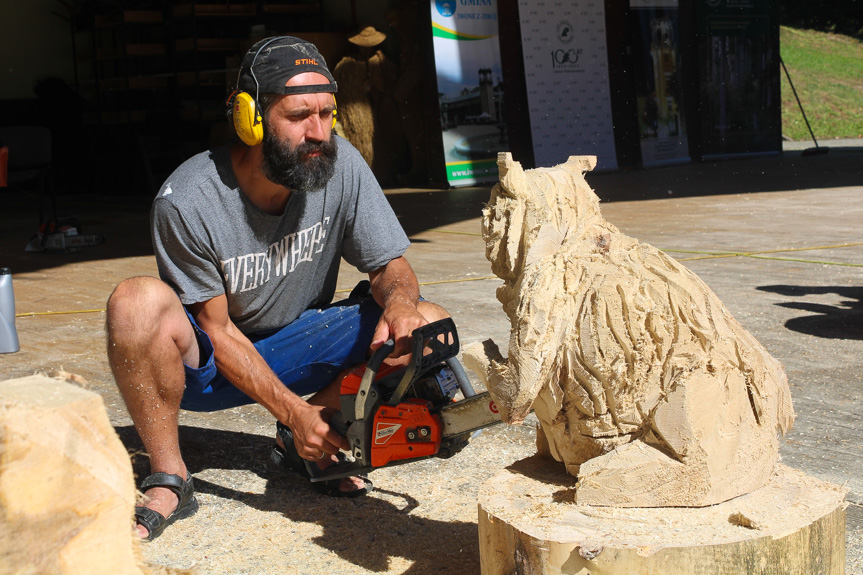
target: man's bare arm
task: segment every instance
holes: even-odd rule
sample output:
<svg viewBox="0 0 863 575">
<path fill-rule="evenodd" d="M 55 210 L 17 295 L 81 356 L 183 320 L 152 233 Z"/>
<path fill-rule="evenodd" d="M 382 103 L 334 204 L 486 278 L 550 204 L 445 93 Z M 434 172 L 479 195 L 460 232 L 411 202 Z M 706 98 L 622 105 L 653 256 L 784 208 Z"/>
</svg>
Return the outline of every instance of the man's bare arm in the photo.
<svg viewBox="0 0 863 575">
<path fill-rule="evenodd" d="M 389 339 L 393 339 L 396 345 L 392 356 L 397 357 L 407 354 L 411 349 L 410 336 L 413 330 L 428 323 L 417 309 L 419 298 L 419 288 L 417 279 L 410 265 L 404 257 L 399 257 L 380 268 L 369 273 L 373 297 L 384 311 L 376 329 L 370 347 L 374 351 Z"/>
<path fill-rule="evenodd" d="M 326 408 L 310 404 L 286 388 L 266 363 L 251 342 L 234 324 L 228 316 L 226 296 L 222 295 L 189 307 L 198 324 L 209 336 L 213 345 L 216 367 L 231 383 L 269 411 L 292 430 L 298 452 L 303 458 L 318 459 L 322 452 L 334 454 L 340 449 L 349 449 L 348 441 L 330 428 L 326 421 Z"/>
</svg>

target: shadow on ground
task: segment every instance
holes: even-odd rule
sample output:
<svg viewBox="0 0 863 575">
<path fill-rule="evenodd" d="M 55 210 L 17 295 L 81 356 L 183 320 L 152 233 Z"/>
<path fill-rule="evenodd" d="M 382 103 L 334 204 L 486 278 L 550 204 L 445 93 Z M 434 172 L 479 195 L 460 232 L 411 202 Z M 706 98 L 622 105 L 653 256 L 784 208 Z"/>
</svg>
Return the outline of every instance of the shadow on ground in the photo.
<svg viewBox="0 0 863 575">
<path fill-rule="evenodd" d="M 476 523 L 438 521 L 410 513 L 420 505 L 414 498 L 402 493 L 377 489 L 379 495 L 348 499 L 327 497 L 316 492 L 307 481 L 296 474 L 279 468 L 268 460 L 275 439 L 261 435 L 180 425 L 180 442 L 188 469 L 193 475 L 209 469 L 232 469 L 250 471 L 267 480 L 264 494 L 246 492 L 233 486 L 220 485 L 195 477 L 196 492 L 236 501 L 262 512 L 280 512 L 290 521 L 315 524 L 323 529 L 323 534 L 312 541 L 362 569 L 374 572 L 388 571 L 390 558 L 403 557 L 414 564 L 404 573 L 416 575 L 437 572 L 434 562 L 435 550 L 429 548 L 429 541 L 450 541 L 459 548 L 459 568 L 467 572 L 479 572 L 479 553 Z M 130 454 L 137 483 L 149 474 L 149 461 L 133 426 L 123 426 L 114 428 Z M 290 547 L 290 541 L 284 541 L 286 552 Z"/>
<path fill-rule="evenodd" d="M 795 298 L 796 300 L 775 304 L 782 307 L 804 311 L 810 314 L 788 320 L 785 324 L 786 329 L 822 338 L 837 339 L 863 339 L 863 287 L 774 285 L 758 287 L 759 290 Z M 837 306 L 809 301 L 798 301 L 809 296 L 818 296 L 833 294 L 845 299 Z"/>
</svg>

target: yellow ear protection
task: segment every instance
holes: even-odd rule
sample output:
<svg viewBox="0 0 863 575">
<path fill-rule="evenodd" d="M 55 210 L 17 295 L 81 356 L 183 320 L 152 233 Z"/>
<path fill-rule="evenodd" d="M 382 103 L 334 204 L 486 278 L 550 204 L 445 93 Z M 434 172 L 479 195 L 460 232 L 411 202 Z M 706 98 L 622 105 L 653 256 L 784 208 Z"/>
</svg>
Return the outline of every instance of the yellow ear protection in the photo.
<svg viewBox="0 0 863 575">
<path fill-rule="evenodd" d="M 335 128 L 337 121 L 337 104 L 335 96 L 335 94 L 333 94 L 334 106 L 334 108 L 332 112 L 332 122 L 331 129 L 335 129 Z"/>
<path fill-rule="evenodd" d="M 263 128 L 262 119 L 256 99 L 244 91 L 234 92 L 232 107 L 232 118 L 234 129 L 241 140 L 246 144 L 250 146 L 255 146 L 263 141 Z"/>
<path fill-rule="evenodd" d="M 256 91 L 255 98 L 245 91 L 239 90 L 232 93 L 228 101 L 231 111 L 233 126 L 240 139 L 249 146 L 254 146 L 262 143 L 264 132 L 260 107 L 258 103 L 259 91 L 259 84 L 254 72 L 254 65 L 258 56 L 266 46 L 275 41 L 282 39 L 284 37 L 274 37 L 264 44 L 256 51 L 249 68 L 249 72 L 255 83 Z M 335 128 L 337 112 L 334 108 L 333 113 L 332 128 Z M 238 73 L 237 85 L 239 85 L 239 80 L 242 69 Z M 334 103 L 335 105 L 335 97 L 333 93 Z"/>
</svg>

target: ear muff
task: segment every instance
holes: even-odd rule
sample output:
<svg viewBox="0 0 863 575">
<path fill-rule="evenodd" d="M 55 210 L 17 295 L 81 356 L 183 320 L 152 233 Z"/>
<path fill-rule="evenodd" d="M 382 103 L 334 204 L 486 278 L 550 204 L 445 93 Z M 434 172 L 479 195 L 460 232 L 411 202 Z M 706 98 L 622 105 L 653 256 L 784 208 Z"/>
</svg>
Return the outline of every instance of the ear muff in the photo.
<svg viewBox="0 0 863 575">
<path fill-rule="evenodd" d="M 335 129 L 335 128 L 337 121 L 337 103 L 335 97 L 335 95 L 333 95 L 334 104 L 334 108 L 332 114 L 332 124 L 331 129 Z"/>
<path fill-rule="evenodd" d="M 248 146 L 254 146 L 260 144 L 263 140 L 263 129 L 262 118 L 256 100 L 250 94 L 240 91 L 233 97 L 232 112 L 232 118 L 234 129 L 241 140 Z"/>
</svg>

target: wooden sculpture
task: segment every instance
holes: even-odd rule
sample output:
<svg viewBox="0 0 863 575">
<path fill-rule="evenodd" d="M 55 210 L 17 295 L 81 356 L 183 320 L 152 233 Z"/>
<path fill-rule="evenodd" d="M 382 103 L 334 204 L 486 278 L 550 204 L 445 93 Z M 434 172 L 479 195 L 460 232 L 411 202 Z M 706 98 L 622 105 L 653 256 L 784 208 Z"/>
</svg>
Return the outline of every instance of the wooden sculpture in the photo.
<svg viewBox="0 0 863 575">
<path fill-rule="evenodd" d="M 512 324 L 508 358 L 503 357 L 493 341 L 472 344 L 464 351 L 465 363 L 484 380 L 507 422 L 521 422 L 533 407 L 550 454 L 578 479 L 574 503 L 630 507 L 707 506 L 756 490 L 767 483 L 778 462 L 778 433 L 790 430 L 794 415 L 787 380 L 781 365 L 731 315 L 711 289 L 692 272 L 661 251 L 624 234 L 601 217 L 598 198 L 583 178 L 595 165 L 595 157 L 573 157 L 560 166 L 525 171 L 508 153 L 498 155 L 500 178 L 483 213 L 482 230 L 493 272 L 505 282 L 496 293 Z"/>
</svg>

